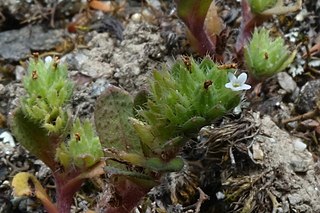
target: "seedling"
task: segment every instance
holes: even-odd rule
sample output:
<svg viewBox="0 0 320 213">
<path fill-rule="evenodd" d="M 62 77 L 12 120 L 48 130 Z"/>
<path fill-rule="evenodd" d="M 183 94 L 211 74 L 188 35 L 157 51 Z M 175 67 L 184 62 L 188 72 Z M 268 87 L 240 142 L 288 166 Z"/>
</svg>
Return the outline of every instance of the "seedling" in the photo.
<svg viewBox="0 0 320 213">
<path fill-rule="evenodd" d="M 290 64 L 291 64 L 296 54 L 296 50 L 290 52 L 287 46 L 285 46 L 284 41 L 281 37 L 279 37 L 273 40 L 269 35 L 269 31 L 263 28 L 259 30 L 256 29 L 251 40 L 247 46 L 245 47 L 244 54 L 245 63 L 250 73 L 255 78 L 260 80 L 266 78 L 270 77 L 283 70 Z"/>
<path fill-rule="evenodd" d="M 34 196 L 41 200 L 44 206 L 49 213 L 69 213 L 73 198 L 74 193 L 79 190 L 85 179 L 104 173 L 102 165 L 105 164 L 99 160 L 103 155 L 99 139 L 95 136 L 94 131 L 89 121 L 80 122 L 78 119 L 74 122 L 67 111 L 67 104 L 72 94 L 72 90 L 73 86 L 67 78 L 67 70 L 65 65 L 59 63 L 58 59 L 44 61 L 37 57 L 29 60 L 29 65 L 28 72 L 23 82 L 27 93 L 26 97 L 22 98 L 20 107 L 13 113 L 12 124 L 12 131 L 19 142 L 34 155 L 45 163 L 52 171 L 56 188 L 56 205 L 53 202 L 34 175 L 25 172 L 19 173 L 13 178 L 12 184 L 16 196 Z"/>
</svg>

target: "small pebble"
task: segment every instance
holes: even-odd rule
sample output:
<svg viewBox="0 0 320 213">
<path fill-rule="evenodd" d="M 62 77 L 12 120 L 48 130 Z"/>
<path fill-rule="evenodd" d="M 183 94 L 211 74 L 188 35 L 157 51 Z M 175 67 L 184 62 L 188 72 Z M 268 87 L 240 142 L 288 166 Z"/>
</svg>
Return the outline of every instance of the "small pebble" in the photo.
<svg viewBox="0 0 320 213">
<path fill-rule="evenodd" d="M 258 143 L 254 143 L 252 146 L 253 154 L 253 159 L 256 160 L 261 160 L 261 162 L 264 158 L 264 154 L 262 150 L 261 149 L 260 145 Z"/>
<path fill-rule="evenodd" d="M 309 170 L 310 162 L 311 161 L 304 160 L 298 159 L 300 160 L 292 160 L 290 163 L 292 170 L 297 173 L 304 173 L 308 171 Z"/>
<path fill-rule="evenodd" d="M 225 198 L 225 194 L 219 191 L 219 192 L 216 193 L 216 196 L 218 200 L 221 200 Z"/>
<path fill-rule="evenodd" d="M 15 147 L 15 143 L 13 138 L 11 134 L 7 131 L 2 131 L 4 132 L 0 133 L 0 141 L 2 141 L 2 143 L 6 143 L 10 145 L 11 147 Z"/>
<path fill-rule="evenodd" d="M 14 71 L 16 79 L 16 80 L 21 81 L 22 81 L 22 80 L 26 73 L 26 69 L 22 66 L 18 65 L 18 67 L 17 65 Z"/>
<path fill-rule="evenodd" d="M 132 20 L 136 23 L 138 23 L 142 21 L 142 17 L 141 13 L 134 13 L 131 17 Z"/>
<path fill-rule="evenodd" d="M 277 74 L 277 77 L 279 85 L 287 92 L 289 93 L 293 93 L 296 90 L 297 86 L 296 82 L 293 79 L 288 73 L 285 72 L 281 72 Z"/>
<path fill-rule="evenodd" d="M 301 139 L 297 139 L 293 141 L 293 145 L 295 150 L 301 152 L 305 150 L 307 146 L 307 145 L 300 140 Z"/>
</svg>

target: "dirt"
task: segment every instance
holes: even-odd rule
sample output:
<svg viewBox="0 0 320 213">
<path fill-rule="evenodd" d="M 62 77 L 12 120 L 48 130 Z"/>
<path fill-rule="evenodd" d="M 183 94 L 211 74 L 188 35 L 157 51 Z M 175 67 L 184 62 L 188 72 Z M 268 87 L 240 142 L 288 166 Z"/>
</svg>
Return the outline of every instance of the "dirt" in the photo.
<svg viewBox="0 0 320 213">
<path fill-rule="evenodd" d="M 206 134 L 214 134 L 217 129 L 222 132 L 223 124 L 237 125 L 242 122 L 243 117 L 250 118 L 255 131 L 246 134 L 251 138 L 243 141 L 233 148 L 235 165 L 229 161 L 219 164 L 204 160 L 204 151 L 197 148 L 202 139 L 210 145 L 210 140 L 204 140 L 207 136 L 200 132 L 198 139 L 186 144 L 196 148 L 191 151 L 187 146 L 182 153 L 186 160 L 186 167 L 180 173 L 171 173 L 163 177 L 162 184 L 152 190 L 141 203 L 148 206 L 146 212 L 196 212 L 196 206 L 203 206 L 201 212 L 240 212 L 245 208 L 249 212 L 320 212 L 320 178 L 319 118 L 316 112 L 310 117 L 295 119 L 286 123 L 282 121 L 317 109 L 315 105 L 319 98 L 317 92 L 319 73 L 319 66 L 314 66 L 311 72 L 305 65 L 307 61 L 302 56 L 307 47 L 311 48 L 319 38 L 319 1 L 304 1 L 303 10 L 308 15 L 301 21 L 296 21 L 297 14 L 281 18 L 294 21 L 289 28 L 286 22 L 279 21 L 272 23 L 279 26 L 289 42 L 291 32 L 304 32 L 310 37 L 306 44 L 301 45 L 296 61 L 286 72 L 265 81 L 261 85 L 261 91 L 257 96 L 253 91 L 248 98 L 252 102 L 249 109 L 244 109 L 243 116 L 227 117 L 220 127 L 215 125 L 203 128 L 208 130 Z M 182 54 L 195 54 L 189 49 L 184 31 L 184 25 L 174 14 L 174 3 L 162 2 L 163 6 L 155 10 L 156 1 L 146 1 L 144 6 L 135 1 L 130 1 L 128 8 L 130 15 L 123 13 L 119 14 L 97 15 L 98 19 L 92 25 L 102 24 L 88 32 L 81 32 L 75 35 L 67 32 L 65 23 L 70 23 L 72 18 L 80 9 L 79 4 L 57 6 L 66 9 L 55 21 L 55 28 L 51 27 L 52 22 L 47 10 L 55 4 L 43 4 L 41 11 L 35 2 L 27 3 L 23 1 L 19 4 L 5 0 L 0 6 L 0 11 L 5 16 L 13 18 L 16 22 L 0 21 L 0 134 L 5 130 L 10 130 L 9 116 L 19 104 L 19 98 L 24 95 L 21 80 L 25 70 L 24 62 L 33 51 L 45 52 L 55 52 L 63 47 L 59 54 L 62 62 L 68 64 L 70 78 L 74 81 L 76 86 L 70 105 L 74 114 L 92 119 L 96 99 L 109 84 L 119 86 L 133 94 L 146 87 L 153 70 L 168 66 Z M 33 199 L 18 199 L 13 197 L 10 182 L 15 174 L 22 171 L 34 173 L 52 196 L 54 192 L 51 173 L 42 162 L 29 155 L 15 140 L 14 145 L 0 141 L 0 212 L 43 212 L 41 205 Z M 81 191 L 76 196 L 72 212 L 83 212 L 88 209 L 94 209 L 101 191 L 90 189 L 90 183 L 86 183 Z M 236 14 L 230 23 L 236 25 L 240 4 L 232 1 L 229 5 Z M 17 8 L 37 10 L 37 16 L 29 13 L 17 14 Z M 136 18 L 135 14 L 145 14 L 142 21 Z M 311 119 L 314 125 L 302 123 L 305 119 Z M 313 56 L 309 61 L 317 61 L 320 53 Z M 203 191 L 210 199 L 200 199 Z M 300 76 L 297 72 L 299 65 L 304 71 Z M 232 198 L 225 196 L 240 192 Z"/>
</svg>

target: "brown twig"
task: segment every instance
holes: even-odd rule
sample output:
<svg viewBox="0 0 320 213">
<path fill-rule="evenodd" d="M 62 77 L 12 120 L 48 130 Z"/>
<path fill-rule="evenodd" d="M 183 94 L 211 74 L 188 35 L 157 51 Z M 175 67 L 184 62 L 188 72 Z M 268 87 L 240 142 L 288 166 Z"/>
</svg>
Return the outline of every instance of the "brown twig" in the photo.
<svg viewBox="0 0 320 213">
<path fill-rule="evenodd" d="M 283 121 L 280 123 L 285 124 L 292 122 L 300 120 L 305 120 L 313 117 L 319 114 L 319 110 L 317 109 L 310 111 L 301 115 L 300 115 L 293 117 L 282 120 Z"/>
<path fill-rule="evenodd" d="M 210 199 L 210 197 L 202 191 L 200 187 L 197 187 L 197 188 L 199 192 L 200 193 L 199 198 L 196 204 L 196 206 L 195 213 L 199 213 L 200 211 L 201 206 L 203 202 Z"/>
</svg>

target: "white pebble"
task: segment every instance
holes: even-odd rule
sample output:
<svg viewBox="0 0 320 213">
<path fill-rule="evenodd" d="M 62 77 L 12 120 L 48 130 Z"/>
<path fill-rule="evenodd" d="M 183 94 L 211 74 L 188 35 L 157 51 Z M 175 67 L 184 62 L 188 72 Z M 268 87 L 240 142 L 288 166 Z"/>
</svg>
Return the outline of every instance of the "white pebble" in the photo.
<svg viewBox="0 0 320 213">
<path fill-rule="evenodd" d="M 9 132 L 5 131 L 0 134 L 0 139 L 1 139 L 3 143 L 8 143 L 11 147 L 15 147 L 15 143 L 13 138 L 11 134 Z"/>
<path fill-rule="evenodd" d="M 293 145 L 296 151 L 300 151 L 301 152 L 305 150 L 307 146 L 307 145 L 300 140 L 301 139 L 297 139 L 293 141 Z"/>
<path fill-rule="evenodd" d="M 216 193 L 216 196 L 219 201 L 220 200 L 224 199 L 225 198 L 225 194 L 219 191 Z"/>
<path fill-rule="evenodd" d="M 131 17 L 132 20 L 137 23 L 141 22 L 142 18 L 142 17 L 141 13 L 134 13 Z"/>
</svg>

